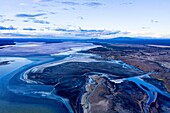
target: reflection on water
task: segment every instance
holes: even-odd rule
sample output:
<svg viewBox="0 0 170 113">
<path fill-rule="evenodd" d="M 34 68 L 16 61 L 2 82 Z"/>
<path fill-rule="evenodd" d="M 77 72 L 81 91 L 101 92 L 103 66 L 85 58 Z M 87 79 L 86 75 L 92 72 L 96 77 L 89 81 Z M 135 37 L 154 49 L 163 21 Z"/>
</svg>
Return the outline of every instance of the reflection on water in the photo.
<svg viewBox="0 0 170 113">
<path fill-rule="evenodd" d="M 12 102 L 8 101 L 0 100 L 0 113 L 57 113 L 57 110 L 53 107 L 49 105 L 36 104 L 32 103 L 22 103 Z"/>
<path fill-rule="evenodd" d="M 65 57 L 58 57 L 44 56 L 44 57 L 38 56 L 40 57 L 29 58 L 29 60 L 25 58 L 15 57 L 1 57 L 2 60 L 12 60 L 16 61 L 12 63 L 7 65 L 0 66 L 1 74 L 3 74 L 2 78 L 0 80 L 0 91 L 4 92 L 0 94 L 0 106 L 4 109 L 0 109 L 0 112 L 7 113 L 9 113 L 14 110 L 17 113 L 21 112 L 21 113 L 25 110 L 28 110 L 29 113 L 35 113 L 39 112 L 44 113 L 67 113 L 68 111 L 67 107 L 65 106 L 69 107 L 68 100 L 53 94 L 52 92 L 53 88 L 52 86 L 38 85 L 33 84 L 35 83 L 25 83 L 24 81 L 20 80 L 20 76 L 22 76 L 25 71 L 32 67 L 46 63 L 59 60 Z M 4 112 L 5 111 L 3 110 L 7 108 L 9 109 Z"/>
<path fill-rule="evenodd" d="M 27 59 L 28 58 L 16 57 L 0 57 L 0 62 L 5 61 L 13 61 L 6 65 L 0 65 L 0 78 L 3 76 L 8 74 L 20 68 L 25 65 L 32 63 L 32 61 Z"/>
</svg>

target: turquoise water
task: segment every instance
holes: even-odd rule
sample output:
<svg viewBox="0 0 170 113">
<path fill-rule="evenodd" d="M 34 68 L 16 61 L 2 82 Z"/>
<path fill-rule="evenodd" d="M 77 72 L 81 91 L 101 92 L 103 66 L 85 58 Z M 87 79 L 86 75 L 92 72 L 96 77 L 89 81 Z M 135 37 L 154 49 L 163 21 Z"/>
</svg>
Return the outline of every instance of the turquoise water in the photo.
<svg viewBox="0 0 170 113">
<path fill-rule="evenodd" d="M 8 74 L 24 66 L 25 65 L 32 63 L 32 61 L 26 58 L 18 57 L 0 57 L 0 62 L 3 61 L 11 61 L 10 64 L 4 65 L 0 65 L 0 78 L 3 77 L 3 76 Z"/>
<path fill-rule="evenodd" d="M 13 60 L 13 62 L 7 65 L 1 65 L 0 68 L 0 72 L 1 76 L 0 81 L 0 92 L 4 92 L 0 94 L 0 105 L 3 109 L 0 109 L 0 112 L 4 112 L 5 107 L 6 108 L 8 108 L 5 112 L 9 113 L 10 111 L 17 112 L 15 113 L 23 112 L 22 110 L 26 109 L 33 113 L 39 112 L 43 113 L 42 111 L 44 111 L 44 113 L 58 113 L 72 112 L 71 106 L 69 109 L 69 102 L 68 100 L 56 95 L 52 93 L 51 93 L 53 89 L 53 86 L 38 85 L 38 84 L 31 83 L 27 83 L 24 81 L 20 80 L 20 78 L 26 70 L 32 67 L 46 63 L 48 63 L 60 60 L 66 57 L 62 56 L 54 57 L 50 56 L 37 56 L 35 57 L 26 58 L 18 57 L 1 57 L 2 60 Z M 20 106 L 19 110 L 16 106 Z"/>
</svg>

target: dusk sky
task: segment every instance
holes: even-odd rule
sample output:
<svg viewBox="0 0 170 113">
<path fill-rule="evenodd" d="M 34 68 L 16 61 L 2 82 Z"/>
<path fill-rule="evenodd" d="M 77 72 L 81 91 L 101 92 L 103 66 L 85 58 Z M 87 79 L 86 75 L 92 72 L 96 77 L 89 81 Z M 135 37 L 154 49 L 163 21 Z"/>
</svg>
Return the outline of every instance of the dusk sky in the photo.
<svg viewBox="0 0 170 113">
<path fill-rule="evenodd" d="M 170 0 L 9 0 L 0 0 L 0 37 L 62 37 L 69 37 L 92 38 L 110 38 L 122 36 L 141 37 L 153 37 L 170 38 Z"/>
</svg>

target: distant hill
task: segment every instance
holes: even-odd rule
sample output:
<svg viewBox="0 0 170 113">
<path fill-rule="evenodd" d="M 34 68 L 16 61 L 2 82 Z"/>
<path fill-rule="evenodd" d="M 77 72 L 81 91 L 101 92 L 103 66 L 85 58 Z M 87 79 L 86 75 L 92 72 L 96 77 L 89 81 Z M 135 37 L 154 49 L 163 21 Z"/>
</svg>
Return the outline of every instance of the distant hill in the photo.
<svg viewBox="0 0 170 113">
<path fill-rule="evenodd" d="M 137 38 L 125 37 L 115 37 L 117 38 L 106 39 L 109 40 L 125 40 L 123 41 L 128 40 L 133 40 Z"/>
<path fill-rule="evenodd" d="M 15 42 L 13 40 L 5 39 L 0 39 L 0 46 L 9 45 L 15 45 Z"/>
<path fill-rule="evenodd" d="M 76 38 L 72 39 L 62 38 L 61 39 L 57 38 L 3 38 L 5 39 L 1 38 L 0 39 L 0 46 L 5 45 L 12 45 L 16 43 L 14 42 L 39 42 L 54 43 L 58 43 L 66 41 L 82 42 L 97 43 L 104 43 L 121 44 L 149 44 L 162 45 L 166 45 L 170 46 L 170 39 L 153 38 L 149 38 L 133 37 L 115 37 L 117 38 L 105 39 L 97 39 L 99 38 L 85 39 Z"/>
<path fill-rule="evenodd" d="M 118 38 L 104 39 L 91 39 L 92 42 L 105 43 L 120 44 L 149 44 L 164 45 L 169 45 L 170 47 L 170 39 L 164 39 L 158 38 L 160 39 L 156 38 L 145 38 L 131 37 L 116 37 Z"/>
</svg>

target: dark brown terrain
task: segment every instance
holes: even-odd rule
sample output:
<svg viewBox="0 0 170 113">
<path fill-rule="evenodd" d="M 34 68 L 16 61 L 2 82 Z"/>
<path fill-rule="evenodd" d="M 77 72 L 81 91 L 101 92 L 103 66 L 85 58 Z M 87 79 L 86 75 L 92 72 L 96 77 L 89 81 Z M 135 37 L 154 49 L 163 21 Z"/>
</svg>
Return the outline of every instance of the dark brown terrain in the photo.
<svg viewBox="0 0 170 113">
<path fill-rule="evenodd" d="M 169 92 L 170 92 L 170 48 L 156 47 L 154 47 L 146 45 L 139 45 L 121 44 L 114 45 L 110 44 L 106 44 L 108 45 L 103 44 L 103 47 L 99 48 L 95 48 L 88 51 L 88 52 L 100 55 L 103 57 L 112 59 L 121 60 L 126 63 L 134 66 L 144 71 L 145 72 L 156 72 L 156 73 L 151 75 L 152 77 L 162 81 L 163 83 L 166 87 Z"/>
</svg>

